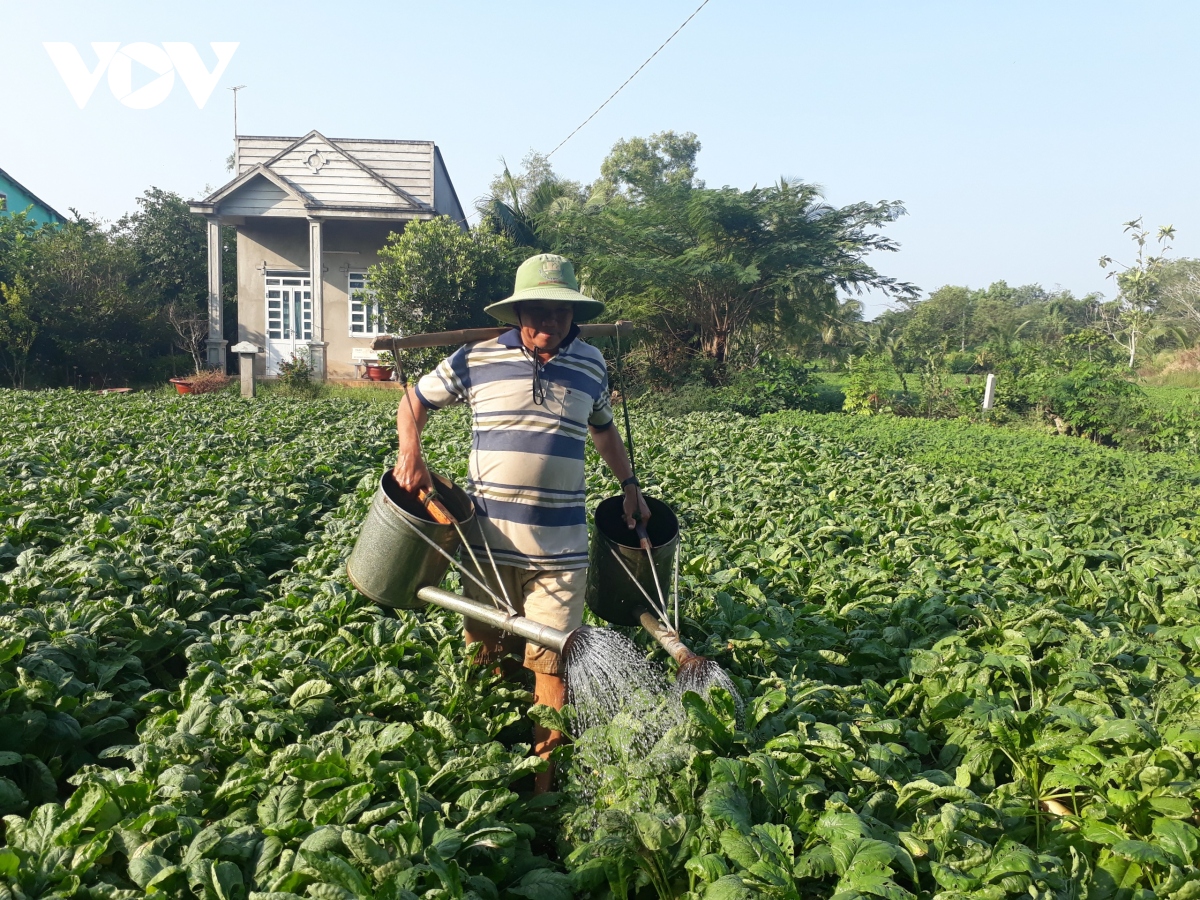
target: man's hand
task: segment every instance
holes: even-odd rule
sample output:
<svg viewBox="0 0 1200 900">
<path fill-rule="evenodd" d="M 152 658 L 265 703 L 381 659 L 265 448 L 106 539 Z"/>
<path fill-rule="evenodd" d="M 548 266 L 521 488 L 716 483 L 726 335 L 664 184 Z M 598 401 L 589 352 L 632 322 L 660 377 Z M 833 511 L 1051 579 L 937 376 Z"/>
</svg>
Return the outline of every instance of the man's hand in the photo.
<svg viewBox="0 0 1200 900">
<path fill-rule="evenodd" d="M 421 489 L 433 489 L 432 477 L 426 464 L 421 455 L 402 450 L 398 455 L 397 461 L 392 471 L 395 480 L 401 488 L 414 494 L 419 494 Z"/>
<path fill-rule="evenodd" d="M 593 425 L 589 429 L 596 449 L 616 477 L 623 482 L 631 478 L 634 471 L 616 425 L 611 423 L 606 427 L 598 429 Z M 631 481 L 624 489 L 623 513 L 626 524 L 631 529 L 636 528 L 639 520 L 644 525 L 650 520 L 650 511 L 636 481 Z"/>
<path fill-rule="evenodd" d="M 637 485 L 632 484 L 624 489 L 624 497 L 623 506 L 624 516 L 627 526 L 631 529 L 636 528 L 639 522 L 644 525 L 648 523 L 651 514 L 647 503 Z"/>
<path fill-rule="evenodd" d="M 428 411 L 412 394 L 412 387 L 406 389 L 406 396 L 401 399 L 397 413 L 397 432 L 399 449 L 396 463 L 392 471 L 397 484 L 403 489 L 417 494 L 423 488 L 433 489 L 432 478 L 423 457 L 421 447 L 421 433 L 427 421 Z"/>
</svg>

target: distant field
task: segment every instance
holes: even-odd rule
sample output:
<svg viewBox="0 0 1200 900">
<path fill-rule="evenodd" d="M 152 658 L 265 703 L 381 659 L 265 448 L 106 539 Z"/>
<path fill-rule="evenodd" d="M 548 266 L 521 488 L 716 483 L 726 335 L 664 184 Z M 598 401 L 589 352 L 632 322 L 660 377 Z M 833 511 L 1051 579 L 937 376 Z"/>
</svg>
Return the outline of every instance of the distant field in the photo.
<svg viewBox="0 0 1200 900">
<path fill-rule="evenodd" d="M 1192 386 L 1177 384 L 1139 385 L 1149 398 L 1157 405 L 1165 407 L 1184 404 L 1200 404 L 1200 378 L 1196 378 L 1197 384 Z"/>
</svg>

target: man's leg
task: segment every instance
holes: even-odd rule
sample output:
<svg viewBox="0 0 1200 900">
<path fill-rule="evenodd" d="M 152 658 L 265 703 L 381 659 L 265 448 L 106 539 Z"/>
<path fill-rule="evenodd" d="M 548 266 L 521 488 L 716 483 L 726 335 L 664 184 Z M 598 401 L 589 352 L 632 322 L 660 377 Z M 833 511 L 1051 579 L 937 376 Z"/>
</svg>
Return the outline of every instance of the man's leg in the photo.
<svg viewBox="0 0 1200 900">
<path fill-rule="evenodd" d="M 561 710 L 566 701 L 566 682 L 561 676 L 541 673 L 535 673 L 534 703 L 546 705 Z M 564 734 L 560 731 L 552 730 L 536 723 L 533 730 L 533 752 L 543 759 L 548 760 L 552 751 L 564 742 Z M 534 794 L 540 794 L 551 790 L 555 773 L 552 765 L 535 775 Z"/>
<path fill-rule="evenodd" d="M 552 572 L 527 572 L 524 587 L 524 614 L 533 621 L 568 632 L 582 625 L 586 569 Z M 526 646 L 525 667 L 535 672 L 534 702 L 560 710 L 566 701 L 565 667 L 558 653 L 528 642 Z M 535 725 L 533 732 L 533 752 L 544 759 L 548 759 L 553 749 L 563 743 L 564 737 L 561 732 Z M 554 776 L 553 765 L 535 778 L 535 794 L 551 790 Z"/>
<path fill-rule="evenodd" d="M 503 658 L 514 642 L 512 636 L 498 629 L 473 619 L 465 618 L 463 627 L 465 644 L 482 643 L 483 649 L 477 660 L 484 666 L 495 663 L 494 673 L 501 676 L 513 673 L 504 671 Z M 501 596 L 506 593 L 519 606 L 521 577 L 527 573 L 508 566 L 498 566 L 500 576 L 504 583 L 504 592 L 497 587 L 495 573 L 481 579 Z M 491 607 L 493 599 L 471 579 L 464 578 L 463 590 L 466 597 Z M 473 566 L 468 563 L 468 568 L 473 570 Z"/>
</svg>

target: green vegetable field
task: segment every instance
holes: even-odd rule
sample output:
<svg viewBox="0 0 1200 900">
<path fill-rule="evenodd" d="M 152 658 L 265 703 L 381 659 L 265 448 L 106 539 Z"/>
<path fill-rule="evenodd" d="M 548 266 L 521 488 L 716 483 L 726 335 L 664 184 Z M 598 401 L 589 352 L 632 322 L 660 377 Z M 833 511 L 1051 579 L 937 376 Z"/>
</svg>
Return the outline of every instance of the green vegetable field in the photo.
<svg viewBox="0 0 1200 900">
<path fill-rule="evenodd" d="M 477 898 L 912 898 L 1200 899 L 1200 465 L 1181 455 L 1146 455 L 956 423 L 786 413 L 755 420 L 715 413 L 634 423 L 645 483 L 678 510 L 685 529 L 681 581 L 685 641 L 726 668 L 746 703 L 740 720 L 729 694 L 684 695 L 685 719 L 650 752 L 623 756 L 619 720 L 588 739 L 609 742 L 618 758 L 597 791 L 586 791 L 567 746 L 560 792 L 535 798 L 529 792 L 528 693 L 468 663 L 454 615 L 381 611 L 350 588 L 343 565 L 395 437 L 392 409 L 355 401 L 0 393 L 0 598 L 0 899 L 190 897 L 218 900 Z M 464 476 L 468 420 L 441 414 L 426 432 L 432 465 Z M 614 490 L 593 459 L 589 486 L 594 501 Z"/>
</svg>

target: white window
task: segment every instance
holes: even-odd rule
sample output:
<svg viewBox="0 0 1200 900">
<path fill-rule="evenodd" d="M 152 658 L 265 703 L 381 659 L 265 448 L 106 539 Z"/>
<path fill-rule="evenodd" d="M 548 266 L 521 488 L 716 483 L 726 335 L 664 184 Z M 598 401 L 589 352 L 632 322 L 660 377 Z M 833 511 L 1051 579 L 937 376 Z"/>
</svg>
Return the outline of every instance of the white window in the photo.
<svg viewBox="0 0 1200 900">
<path fill-rule="evenodd" d="M 351 271 L 348 276 L 349 316 L 349 336 L 373 336 L 387 333 L 386 324 L 376 296 L 366 283 L 366 273 Z"/>
</svg>

